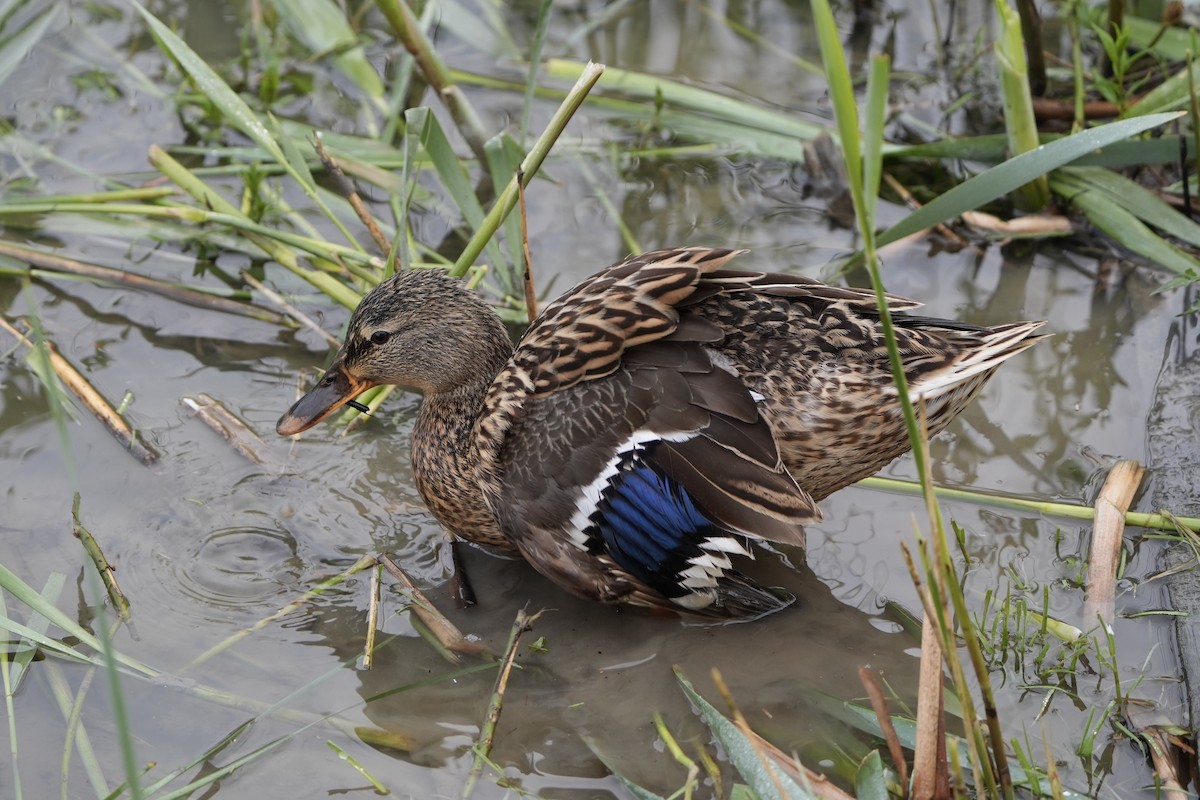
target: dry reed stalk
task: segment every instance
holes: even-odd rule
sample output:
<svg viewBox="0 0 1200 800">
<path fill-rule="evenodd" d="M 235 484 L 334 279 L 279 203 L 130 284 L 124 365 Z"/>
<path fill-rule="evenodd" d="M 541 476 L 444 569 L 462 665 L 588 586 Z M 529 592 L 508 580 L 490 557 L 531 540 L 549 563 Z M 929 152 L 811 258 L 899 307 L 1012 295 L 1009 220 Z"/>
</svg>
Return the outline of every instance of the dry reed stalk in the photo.
<svg viewBox="0 0 1200 800">
<path fill-rule="evenodd" d="M 891 719 L 886 698 L 875 671 L 861 664 L 858 669 L 859 678 L 867 693 L 897 771 L 898 781 L 902 790 L 902 797 L 908 797 L 908 767 L 901 744 Z"/>
<path fill-rule="evenodd" d="M 412 611 L 429 629 L 448 653 L 490 657 L 491 653 L 484 645 L 471 641 L 447 618 L 436 608 L 398 565 L 393 554 L 382 554 L 379 560 L 401 585 L 410 598 Z"/>
<path fill-rule="evenodd" d="M 911 795 L 914 800 L 940 800 L 951 797 L 945 741 L 945 724 L 943 700 L 943 657 L 935 620 L 927 613 L 923 619 L 919 668 L 916 736 Z"/>
<path fill-rule="evenodd" d="M 218 401 L 203 392 L 195 399 L 183 396 L 182 401 L 196 416 L 225 439 L 237 452 L 256 465 L 263 466 L 267 464 L 266 445 L 248 426 L 228 410 Z"/>
<path fill-rule="evenodd" d="M 1112 467 L 1097 498 L 1095 518 L 1090 548 L 1086 589 L 1085 616 L 1086 620 L 1096 620 L 1098 616 L 1107 626 L 1113 619 L 1116 576 L 1125 525 L 1125 516 L 1146 470 L 1135 460 L 1121 460 Z"/>
<path fill-rule="evenodd" d="M 310 317 L 302 312 L 280 295 L 258 280 L 246 271 L 242 271 L 241 278 L 250 286 L 280 308 L 282 312 L 293 319 L 304 327 L 316 333 L 334 349 L 339 348 L 341 343 L 336 337 L 326 331 Z"/>
<path fill-rule="evenodd" d="M 0 241 L 0 253 L 49 271 L 72 274 L 126 286 L 151 293 L 200 308 L 245 316 L 276 324 L 286 324 L 286 319 L 277 313 L 223 297 L 208 294 L 125 271 L 79 261 Z"/>
<path fill-rule="evenodd" d="M 319 131 L 313 138 L 313 145 L 322 163 L 325 167 L 337 190 L 345 197 L 381 252 L 386 257 L 391 249 L 391 245 L 383 234 L 375 220 L 339 164 L 325 149 Z"/>
<path fill-rule="evenodd" d="M 990 232 L 1015 236 L 1032 236 L 1067 235 L 1073 233 L 1074 228 L 1070 219 L 1062 215 L 1046 214 L 1034 214 L 1008 219 L 1004 219 L 980 211 L 966 211 L 961 216 L 962 221 L 971 227 Z"/>
<path fill-rule="evenodd" d="M 1161 726 L 1151 725 L 1138 732 L 1148 744 L 1155 771 L 1161 782 L 1161 796 L 1168 800 L 1187 800 L 1191 795 L 1182 787 L 1177 768 L 1175 756 L 1176 752 L 1170 741 L 1171 737 Z"/>
<path fill-rule="evenodd" d="M 1060 777 L 1057 768 L 1054 755 L 1047 732 L 1047 728 L 1043 723 L 1042 730 L 1042 737 L 1045 755 L 1046 771 L 1046 776 L 1050 786 L 1050 791 L 1051 797 L 1055 800 L 1063 800 L 1064 795 Z"/>
<path fill-rule="evenodd" d="M 538 312 L 538 304 L 533 276 L 532 259 L 529 244 L 527 213 L 525 193 L 525 177 L 522 170 L 518 170 L 517 177 L 518 194 L 522 237 L 522 247 L 524 266 L 523 275 L 524 291 L 527 316 L 530 324 L 536 319 Z"/>
<path fill-rule="evenodd" d="M 481 774 L 485 762 L 490 754 L 494 741 L 496 730 L 502 710 L 507 685 L 515 659 L 521 636 L 532 628 L 533 623 L 542 615 L 542 611 L 529 615 L 523 607 L 517 613 L 511 630 L 509 639 L 485 718 L 480 730 L 480 737 L 474 748 L 475 757 L 462 794 L 463 799 L 470 796 Z"/>
<path fill-rule="evenodd" d="M 922 205 L 901 182 L 888 172 L 884 172 L 882 176 L 884 181 L 898 194 L 908 207 L 914 211 L 920 209 Z M 940 223 L 932 227 L 940 235 L 953 242 L 960 247 L 967 248 L 969 242 L 944 224 Z"/>
<path fill-rule="evenodd" d="M 80 495 L 77 491 L 73 496 L 72 513 L 72 531 L 74 536 L 79 539 L 91 559 L 105 586 L 110 599 L 122 622 L 129 623 L 131 618 L 130 603 L 118 585 L 115 574 L 115 568 L 108 562 L 95 538 L 81 523 L 79 513 Z"/>
<path fill-rule="evenodd" d="M 371 573 L 370 596 L 367 623 L 367 631 L 362 662 L 362 669 L 367 670 L 372 669 L 378 625 L 379 603 L 381 583 L 382 564 L 376 564 Z"/>
<path fill-rule="evenodd" d="M 144 465 L 150 465 L 158 460 L 160 455 L 139 439 L 136 433 L 116 410 L 66 358 L 62 356 L 51 342 L 44 340 L 44 352 L 50 366 L 61 381 L 109 430 L 127 450 Z M 6 319 L 0 316 L 0 327 L 14 336 L 23 344 L 32 349 L 38 346 Z"/>
</svg>

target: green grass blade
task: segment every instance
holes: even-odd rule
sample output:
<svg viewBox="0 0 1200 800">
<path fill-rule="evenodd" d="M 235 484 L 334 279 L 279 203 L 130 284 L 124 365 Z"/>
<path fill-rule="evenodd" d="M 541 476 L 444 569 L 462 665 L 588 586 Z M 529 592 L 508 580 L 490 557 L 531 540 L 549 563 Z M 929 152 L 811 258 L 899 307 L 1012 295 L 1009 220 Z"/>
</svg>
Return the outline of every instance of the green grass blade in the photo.
<svg viewBox="0 0 1200 800">
<path fill-rule="evenodd" d="M 78 663 L 100 665 L 100 659 L 81 653 L 67 645 L 33 628 L 18 622 L 6 616 L 0 616 L 0 630 L 8 631 L 31 643 L 35 644 L 45 652 L 56 655 L 66 660 Z"/>
<path fill-rule="evenodd" d="M 652 95 L 649 100 L 632 100 L 603 96 L 593 96 L 588 99 L 589 108 L 603 111 L 622 118 L 654 126 L 668 132 L 673 136 L 701 143 L 707 148 L 706 155 L 746 154 L 800 163 L 804 162 L 804 141 L 815 137 L 808 134 L 802 137 L 766 130 L 745 124 L 737 119 L 718 118 L 672 106 L 657 108 Z M 525 85 L 489 76 L 451 69 L 452 77 L 459 83 L 515 92 L 522 92 Z M 545 98 L 564 98 L 566 93 L 553 88 L 537 87 L 535 95 Z M 824 129 L 815 125 L 813 130 L 823 133 Z"/>
<path fill-rule="evenodd" d="M 1095 190 L 1105 193 L 1114 201 L 1143 221 L 1155 228 L 1196 247 L 1200 247 L 1200 224 L 1189 218 L 1138 183 L 1120 174 L 1104 169 L 1071 167 L 1063 171 L 1079 179 Z"/>
<path fill-rule="evenodd" d="M 856 800 L 889 800 L 887 773 L 877 749 L 873 750 L 861 764 L 858 769 L 855 776 L 855 790 Z"/>
<path fill-rule="evenodd" d="M 65 722 L 64 747 L 60 765 L 62 797 L 70 797 L 68 779 L 72 752 L 76 752 L 93 791 L 97 797 L 109 797 L 111 791 L 108 786 L 99 757 L 92 746 L 87 730 L 82 724 L 83 707 L 94 678 L 99 672 L 95 669 L 88 670 L 79 682 L 77 690 L 67 681 L 62 666 L 51 660 L 43 665 L 42 675 Z"/>
<path fill-rule="evenodd" d="M 331 0 L 273 0 L 281 19 L 294 37 L 314 54 L 332 53 L 334 66 L 354 83 L 381 113 L 385 108 L 383 81 L 367 58 L 357 36 L 340 7 Z"/>
<path fill-rule="evenodd" d="M 29 667 L 39 651 L 34 642 L 22 638 L 11 657 L 12 667 L 12 691 L 18 690 L 25 677 L 29 674 Z M 40 594 L 49 605 L 56 605 L 65 583 L 65 574 L 54 572 L 47 577 Z M 29 621 L 28 628 L 45 637 L 50 623 L 40 615 Z M 0 592 L 0 616 L 7 617 L 7 613 L 2 604 L 2 592 Z"/>
<path fill-rule="evenodd" d="M 503 224 L 504 234 L 508 247 L 508 261 L 495 270 L 506 293 L 523 296 L 523 287 L 519 289 L 523 275 L 523 256 L 521 223 L 519 214 L 510 214 Z M 489 173 L 495 186 L 505 185 L 514 178 L 524 155 L 522 149 L 512 137 L 505 134 L 501 134 L 488 141 L 485 145 Z"/>
<path fill-rule="evenodd" d="M 22 800 L 23 796 L 20 777 L 19 765 L 18 728 L 13 700 L 20 674 L 16 668 L 16 658 L 11 667 L 8 656 L 0 657 L 0 681 L 3 687 L 7 722 L 8 726 L 9 752 L 11 767 L 11 780 L 15 800 Z M 0 617 L 7 617 L 7 609 L 3 594 L 0 590 Z M 19 647 L 28 649 L 31 655 L 35 650 L 23 641 Z M 17 658 L 22 657 L 23 649 L 18 652 Z M 19 669 L 22 673 L 28 662 Z"/>
<path fill-rule="evenodd" d="M 839 31 L 828 0 L 812 0 L 813 24 L 817 35 L 843 153 L 848 183 L 857 210 L 862 208 L 863 173 L 861 137 L 857 104 L 849 69 L 841 44 Z"/>
<path fill-rule="evenodd" d="M 202 788 L 208 787 L 230 775 L 237 770 L 263 757 L 280 746 L 292 740 L 297 735 L 311 726 L 305 726 L 304 728 L 279 736 L 256 748 L 245 755 L 219 768 L 204 772 L 202 776 L 182 787 L 156 796 L 156 800 L 179 800 L 193 796 Z"/>
<path fill-rule="evenodd" d="M 35 613 L 45 617 L 49 622 L 97 651 L 102 651 L 101 643 L 96 637 L 52 604 L 47 603 L 44 597 L 2 564 L 0 564 L 0 589 L 4 589 L 27 606 Z M 146 665 L 117 653 L 115 657 L 122 664 L 135 671 L 154 678 L 158 673 Z M 45 637 L 38 637 L 35 632 L 23 626 L 18 626 L 24 629 L 20 634 L 38 641 Z M 14 623 L 9 620 L 0 620 L 0 624 L 15 631 Z M 51 641 L 51 645 L 63 646 Z"/>
<path fill-rule="evenodd" d="M 1190 100 L 1190 88 L 1189 81 L 1200 76 L 1200 63 L 1193 63 L 1190 69 L 1185 66 L 1146 94 L 1127 109 L 1126 116 L 1131 117 L 1183 108 Z"/>
<path fill-rule="evenodd" d="M 268 116 L 272 129 L 281 133 L 276 139 L 285 160 L 283 166 L 303 187 L 312 187 L 314 194 L 316 190 L 316 183 L 308 163 L 295 138 L 284 135 L 279 130 L 279 125 L 273 116 Z M 306 140 L 306 145 L 311 153 L 312 148 Z M 292 217 L 300 217 L 293 213 Z M 307 224 L 301 221 L 300 225 Z"/>
<path fill-rule="evenodd" d="M 444 187 L 472 232 L 478 231 L 486 217 L 472 186 L 467 172 L 462 162 L 455 153 L 440 123 L 428 107 L 418 107 L 405 112 L 406 130 L 417 134 L 423 149 L 433 165 Z M 489 238 L 486 248 L 489 259 L 498 267 L 506 264 L 499 246 Z"/>
<path fill-rule="evenodd" d="M 978 208 L 1012 191 L 1040 175 L 1045 174 L 1099 148 L 1166 124 L 1184 115 L 1182 111 L 1150 115 L 1111 123 L 1068 136 L 1018 156 L 975 176 L 941 195 L 878 236 L 878 245 L 890 243 L 916 232 L 951 219 L 966 211 Z"/>
<path fill-rule="evenodd" d="M 126 783 L 131 800 L 141 800 L 143 796 L 140 771 L 138 769 L 129 717 L 121 684 L 121 677 L 117 665 L 111 632 L 106 614 L 101 614 L 96 621 L 104 664 L 103 668 L 107 681 L 109 691 L 113 724 L 120 747 L 122 764 L 126 775 Z M 104 597 L 104 591 L 98 576 L 89 571 L 88 580 L 93 595 Z"/>
<path fill-rule="evenodd" d="M 299 171 L 292 158 L 288 157 L 276 137 L 237 93 L 232 90 L 211 67 L 178 36 L 135 0 L 130 0 L 143 18 L 163 50 L 169 54 L 195 83 L 197 87 L 222 113 L 229 122 L 261 147 L 292 176 L 306 193 L 352 245 L 358 247 L 357 242 L 337 217 L 320 198 L 311 176 Z"/>
<path fill-rule="evenodd" d="M 19 31 L 4 39 L 0 39 L 0 86 L 4 83 L 21 63 L 25 60 L 36 45 L 40 42 L 57 18 L 61 5 L 51 4 L 49 8 L 33 19 Z"/>
<path fill-rule="evenodd" d="M 522 162 L 521 171 L 526 186 L 535 177 L 544 160 L 574 114 L 604 71 L 604 65 L 590 64 L 568 94 L 553 116 L 545 129 L 535 142 Z M 450 271 L 453 276 L 461 276 L 465 274 L 503 221 L 516 205 L 518 199 L 517 182 L 515 175 L 501 193 L 482 224 L 468 243 Z"/>
<path fill-rule="evenodd" d="M 1180 136 L 1164 135 L 1149 139 L 1117 142 L 1086 154 L 1074 161 L 1074 165 L 1100 166 L 1116 169 L 1134 166 L 1178 163 L 1181 151 Z M 884 153 L 886 158 L 944 159 L 956 159 L 997 164 L 1006 158 L 1007 139 L 1004 134 L 950 139 L 909 146 L 889 146 Z M 1040 140 L 1044 145 L 1060 140 L 1061 135 L 1041 135 Z"/>
<path fill-rule="evenodd" d="M 1086 216 L 1091 223 L 1124 247 L 1182 276 L 1192 279 L 1200 278 L 1200 261 L 1175 247 L 1156 234 L 1124 206 L 1106 193 L 1095 189 L 1084 182 L 1069 175 L 1058 175 L 1051 178 L 1051 187 L 1055 193 L 1067 200 L 1073 208 Z"/>
<path fill-rule="evenodd" d="M 817 800 L 817 796 L 803 788 L 778 766 L 770 767 L 766 764 L 757 747 L 739 728 L 735 723 L 725 717 L 702 697 L 679 669 L 675 669 L 676 678 L 688 698 L 698 709 L 701 717 L 724 749 L 728 759 L 762 800 Z"/>
<path fill-rule="evenodd" d="M 1163 22 L 1130 15 L 1127 10 L 1122 22 L 1129 32 L 1131 45 L 1138 49 L 1150 48 L 1153 52 L 1169 61 L 1176 62 L 1186 61 L 1188 52 L 1194 48 L 1192 36 L 1195 27 L 1191 25 L 1163 27 Z"/>
<path fill-rule="evenodd" d="M 999 69 L 1005 120 L 1010 152 L 1015 156 L 1037 149 L 1039 145 L 1037 126 L 1032 107 L 1032 101 L 1024 42 L 1019 15 L 1009 6 L 1009 0 L 995 0 L 1001 29 L 994 46 L 997 68 Z M 1049 204 L 1049 188 L 1044 175 L 1037 175 L 1029 182 L 1014 190 L 1014 199 L 1018 207 L 1026 211 L 1040 211 Z"/>
<path fill-rule="evenodd" d="M 886 55 L 872 57 L 868 79 L 866 113 L 863 132 L 863 175 L 864 227 L 874 231 L 876 224 L 876 212 L 882 172 L 882 153 L 890 74 L 890 58 Z"/>
<path fill-rule="evenodd" d="M 791 116 L 774 111 L 709 90 L 653 75 L 609 67 L 597 85 L 602 89 L 614 91 L 644 102 L 661 102 L 666 108 L 679 108 L 734 123 L 742 127 L 753 128 L 803 140 L 811 140 L 825 131 L 822 126 L 801 121 Z M 544 68 L 548 77 L 561 80 L 576 80 L 584 73 L 584 63 L 559 59 L 549 59 Z"/>
<path fill-rule="evenodd" d="M 297 253 L 271 237 L 279 237 L 281 232 L 272 229 L 267 236 L 248 232 L 246 237 L 259 248 L 290 271 L 301 277 L 336 301 L 351 309 L 356 307 L 362 296 L 330 274 L 301 266 Z M 208 208 L 238 219 L 245 230 L 254 227 L 239 209 L 202 181 L 159 147 L 151 146 L 149 155 L 151 164 L 178 186 Z"/>
<path fill-rule="evenodd" d="M 272 134 L 243 100 L 187 44 L 136 0 L 132 0 L 134 6 L 145 20 L 151 31 L 163 48 L 195 83 L 197 87 L 221 112 L 230 123 L 270 154 L 281 165 L 288 166 L 288 160 Z"/>
<path fill-rule="evenodd" d="M 359 774 L 372 785 L 377 795 L 384 796 L 391 794 L 391 791 L 362 764 L 343 748 L 332 740 L 326 740 L 327 745 L 339 758 L 343 762 L 349 765 Z"/>
<path fill-rule="evenodd" d="M 517 140 L 523 147 L 526 140 L 531 112 L 537 84 L 537 77 L 541 59 L 541 55 L 550 18 L 553 0 L 542 0 L 538 13 L 537 22 L 528 57 L 529 63 L 519 131 Z"/>
</svg>

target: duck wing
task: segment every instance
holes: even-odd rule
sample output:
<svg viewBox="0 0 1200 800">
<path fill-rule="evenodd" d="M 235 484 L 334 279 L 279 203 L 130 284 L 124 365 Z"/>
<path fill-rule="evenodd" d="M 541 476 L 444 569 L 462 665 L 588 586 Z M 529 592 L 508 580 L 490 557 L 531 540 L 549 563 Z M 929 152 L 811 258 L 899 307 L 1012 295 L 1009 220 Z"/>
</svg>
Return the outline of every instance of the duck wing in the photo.
<svg viewBox="0 0 1200 800">
<path fill-rule="evenodd" d="M 750 583 L 733 570 L 730 555 L 749 555 L 747 537 L 803 545 L 803 525 L 820 518 L 818 509 L 785 468 L 768 421 L 759 412 L 759 399 L 716 350 L 726 337 L 720 326 L 679 309 L 716 290 L 703 279 L 739 251 L 692 248 L 648 253 L 615 266 L 587 280 L 545 309 L 492 385 L 477 429 L 483 492 L 502 527 L 537 569 L 576 594 L 606 601 L 678 606 L 719 616 L 753 616 L 775 610 L 791 600 Z"/>
<path fill-rule="evenodd" d="M 834 287 L 785 275 L 762 275 L 752 279 L 722 269 L 704 277 L 705 283 L 724 286 L 721 296 L 705 298 L 685 310 L 719 326 L 725 335 L 719 352 L 761 399 L 759 409 L 773 427 L 776 442 L 794 479 L 816 500 L 872 474 L 909 449 L 908 435 L 892 374 L 875 297 L 871 290 Z M 918 302 L 888 295 L 900 356 L 911 396 L 923 406 L 930 436 L 942 430 L 966 407 L 1001 364 L 1041 340 L 1041 322 L 1021 322 L 991 327 L 910 314 Z"/>
</svg>

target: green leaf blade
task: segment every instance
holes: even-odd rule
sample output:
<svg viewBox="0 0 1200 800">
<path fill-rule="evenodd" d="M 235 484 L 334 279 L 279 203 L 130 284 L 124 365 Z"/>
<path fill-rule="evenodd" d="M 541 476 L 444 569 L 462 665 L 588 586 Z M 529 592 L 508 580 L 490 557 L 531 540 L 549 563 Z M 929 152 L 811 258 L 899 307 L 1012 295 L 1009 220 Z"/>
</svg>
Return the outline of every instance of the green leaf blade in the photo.
<svg viewBox="0 0 1200 800">
<path fill-rule="evenodd" d="M 1158 114 L 1114 122 L 1065 137 L 1008 160 L 975 176 L 941 195 L 880 235 L 877 242 L 881 246 L 958 216 L 964 211 L 973 210 L 1010 192 L 1034 179 L 1107 145 L 1165 124 L 1182 116 L 1182 112 Z"/>
</svg>

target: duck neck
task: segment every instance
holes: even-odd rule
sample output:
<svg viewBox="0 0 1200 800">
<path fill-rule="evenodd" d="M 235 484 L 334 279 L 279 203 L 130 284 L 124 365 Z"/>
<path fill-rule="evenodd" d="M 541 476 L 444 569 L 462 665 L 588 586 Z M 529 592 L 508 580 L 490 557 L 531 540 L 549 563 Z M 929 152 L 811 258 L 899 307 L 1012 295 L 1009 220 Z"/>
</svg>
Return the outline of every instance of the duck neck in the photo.
<svg viewBox="0 0 1200 800">
<path fill-rule="evenodd" d="M 501 532 L 483 497 L 477 476 L 480 459 L 475 433 L 476 423 L 492 380 L 508 359 L 512 347 L 505 338 L 503 347 L 492 347 L 493 353 L 479 365 L 475 380 L 443 392 L 428 392 L 416 418 L 412 436 L 412 458 L 415 483 L 431 512 L 450 533 L 466 540 L 504 549 L 512 548 Z"/>
</svg>

